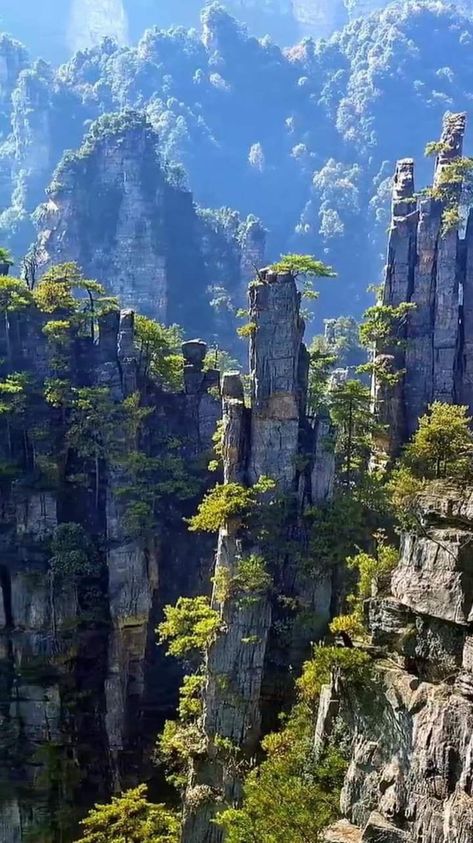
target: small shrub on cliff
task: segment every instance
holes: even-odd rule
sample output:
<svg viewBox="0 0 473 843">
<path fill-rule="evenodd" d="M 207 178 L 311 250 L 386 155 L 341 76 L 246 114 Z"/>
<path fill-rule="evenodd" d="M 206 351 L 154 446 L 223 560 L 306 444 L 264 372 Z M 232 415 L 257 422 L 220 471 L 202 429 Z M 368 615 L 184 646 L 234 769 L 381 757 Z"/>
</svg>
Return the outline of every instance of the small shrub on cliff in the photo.
<svg viewBox="0 0 473 843">
<path fill-rule="evenodd" d="M 178 325 L 165 326 L 147 317 L 140 315 L 135 318 L 135 339 L 138 350 L 138 364 L 139 372 L 145 377 L 149 376 L 156 379 L 166 388 L 173 391 L 178 391 L 182 389 L 183 379 L 184 361 L 181 351 L 181 346 L 183 339 L 182 329 Z"/>
<path fill-rule="evenodd" d="M 205 750 L 205 738 L 197 723 L 191 721 L 187 722 L 167 720 L 157 742 L 155 760 L 159 763 L 163 763 L 169 772 L 166 777 L 168 782 L 180 790 L 186 788 L 189 759 L 201 755 Z"/>
<path fill-rule="evenodd" d="M 362 345 L 369 348 L 375 343 L 383 346 L 392 345 L 399 345 L 403 342 L 402 335 L 402 330 L 409 314 L 417 305 L 407 302 L 401 302 L 399 305 L 395 306 L 378 303 L 372 306 L 365 311 L 364 320 L 360 328 L 360 340 Z"/>
<path fill-rule="evenodd" d="M 258 502 L 258 496 L 275 488 L 275 483 L 271 479 L 263 477 L 252 487 L 245 487 L 238 483 L 218 484 L 206 495 L 199 506 L 198 511 L 188 522 L 190 531 L 218 532 L 220 528 L 233 519 L 239 519 L 244 520 L 251 510 Z"/>
<path fill-rule="evenodd" d="M 321 690 L 324 685 L 329 683 L 332 673 L 336 672 L 345 679 L 348 684 L 358 686 L 365 686 L 371 675 L 371 658 L 362 650 L 331 646 L 318 645 L 314 647 L 313 658 L 305 663 L 302 675 L 297 682 L 298 690 L 303 701 L 315 708 L 317 707 Z"/>
<path fill-rule="evenodd" d="M 267 591 L 272 587 L 273 581 L 271 576 L 267 570 L 265 560 L 259 555 L 254 554 L 243 558 L 239 561 L 235 575 L 233 579 L 232 586 L 237 592 L 243 595 L 242 600 L 256 599 L 250 595 L 260 594 Z"/>
<path fill-rule="evenodd" d="M 78 843 L 138 843 L 178 843 L 180 831 L 180 822 L 178 817 L 164 805 L 150 803 L 147 799 L 147 789 L 144 784 L 138 787 L 112 799 L 111 803 L 106 805 L 97 805 L 81 823 L 84 832 Z"/>
<path fill-rule="evenodd" d="M 341 615 L 334 618 L 329 627 L 332 634 L 336 636 L 344 633 L 353 638 L 361 638 L 365 635 L 365 631 L 357 612 L 350 613 L 352 614 Z"/>
<path fill-rule="evenodd" d="M 159 641 L 168 645 L 168 654 L 180 658 L 186 658 L 198 655 L 207 648 L 221 629 L 222 622 L 219 614 L 211 607 L 207 597 L 200 596 L 193 598 L 179 598 L 175 606 L 166 606 L 164 610 L 165 619 L 158 628 Z"/>
<path fill-rule="evenodd" d="M 96 549 L 91 539 L 79 523 L 61 523 L 55 530 L 51 542 L 51 549 L 52 555 L 50 561 L 52 571 L 63 576 L 78 576 L 98 573 L 98 558 Z"/>
<path fill-rule="evenodd" d="M 437 172 L 436 184 L 425 192 L 443 205 L 442 218 L 442 232 L 444 236 L 459 227 L 464 221 L 465 209 L 470 206 L 473 195 L 473 159 L 465 156 L 458 156 L 444 164 L 441 170 Z M 438 155 L 442 153 L 451 153 L 451 149 L 442 142 L 429 142 L 426 147 L 425 152 L 426 156 Z"/>
<path fill-rule="evenodd" d="M 427 414 L 420 418 L 418 428 L 410 443 L 406 446 L 402 460 L 402 464 L 409 468 L 414 476 L 421 479 L 433 479 L 448 478 L 463 480 L 471 478 L 473 471 L 473 434 L 470 428 L 472 418 L 468 416 L 468 407 L 440 402 L 435 402 L 429 406 Z"/>
<path fill-rule="evenodd" d="M 194 720 L 198 718 L 202 712 L 202 692 L 205 682 L 204 674 L 199 673 L 185 676 L 180 689 L 179 700 L 179 717 L 182 723 Z"/>
<path fill-rule="evenodd" d="M 373 588 L 379 589 L 383 587 L 399 560 L 398 550 L 381 539 L 378 545 L 376 555 L 371 555 L 365 552 L 360 552 L 354 556 L 347 559 L 348 567 L 358 572 L 358 580 L 355 594 L 350 599 L 355 614 L 361 622 L 363 618 L 363 602 L 372 596 Z"/>
</svg>

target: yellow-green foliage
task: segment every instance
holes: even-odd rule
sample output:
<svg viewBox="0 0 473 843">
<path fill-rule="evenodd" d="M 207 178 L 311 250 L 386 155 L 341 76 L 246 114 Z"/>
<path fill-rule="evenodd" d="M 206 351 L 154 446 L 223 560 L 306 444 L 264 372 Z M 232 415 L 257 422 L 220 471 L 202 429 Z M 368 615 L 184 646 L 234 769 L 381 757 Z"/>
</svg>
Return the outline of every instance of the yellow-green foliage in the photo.
<svg viewBox="0 0 473 843">
<path fill-rule="evenodd" d="M 51 267 L 40 280 L 32 295 L 37 307 L 44 313 L 56 313 L 67 314 L 69 322 L 78 329 L 87 328 L 87 332 L 94 338 L 96 322 L 99 318 L 119 308 L 117 298 L 106 296 L 104 287 L 97 281 L 84 278 L 80 269 L 76 263 L 70 262 Z"/>
<path fill-rule="evenodd" d="M 233 579 L 233 586 L 237 591 L 245 593 L 254 593 L 267 591 L 272 585 L 272 578 L 267 570 L 265 560 L 260 556 L 255 554 L 242 558 L 238 563 L 236 573 Z"/>
<path fill-rule="evenodd" d="M 298 690 L 304 702 L 313 707 L 317 706 L 322 687 L 330 681 L 331 674 L 335 671 L 351 685 L 360 686 L 366 685 L 371 675 L 371 660 L 367 654 L 360 650 L 332 646 L 316 645 L 314 649 L 312 659 L 304 663 L 303 674 L 297 682 Z"/>
<path fill-rule="evenodd" d="M 21 414 L 25 408 L 26 396 L 26 389 L 30 380 L 28 373 L 22 372 L 18 372 L 7 375 L 6 379 L 0 381 L 0 415 L 7 414 Z"/>
<path fill-rule="evenodd" d="M 15 264 L 10 250 L 4 247 L 0 247 L 0 264 L 3 264 L 9 267 Z"/>
<path fill-rule="evenodd" d="M 111 803 L 106 805 L 97 805 L 82 822 L 83 835 L 80 839 L 79 843 L 135 843 L 178 843 L 180 835 L 180 821 L 176 814 L 163 805 L 148 803 L 146 786 L 142 785 L 117 797 L 113 797 Z"/>
<path fill-rule="evenodd" d="M 158 739 L 156 748 L 157 760 L 165 764 L 170 773 L 167 778 L 170 783 L 179 788 L 184 788 L 187 783 L 187 770 L 189 761 L 192 757 L 202 754 L 205 748 L 204 736 L 196 723 L 192 722 L 183 723 L 179 721 L 166 721 L 163 731 Z"/>
<path fill-rule="evenodd" d="M 181 350 L 183 338 L 182 330 L 178 325 L 165 326 L 145 316 L 137 316 L 135 320 L 135 337 L 138 348 L 139 356 L 138 364 L 140 372 L 145 376 L 150 376 L 157 379 L 164 387 L 174 390 L 182 389 L 183 380 L 184 362 Z"/>
<path fill-rule="evenodd" d="M 329 627 L 332 634 L 335 635 L 342 633 L 347 633 L 350 637 L 359 638 L 364 636 L 365 632 L 363 625 L 357 612 L 350 613 L 352 614 L 341 615 L 334 618 Z"/>
<path fill-rule="evenodd" d="M 44 383 L 44 397 L 47 403 L 56 408 L 66 407 L 71 404 L 73 394 L 71 382 L 69 380 L 60 378 L 47 378 Z"/>
<path fill-rule="evenodd" d="M 224 432 L 224 423 L 221 418 L 217 423 L 216 429 L 212 437 L 214 458 L 210 462 L 208 467 L 210 471 L 217 471 L 222 468 L 223 462 Z"/>
<path fill-rule="evenodd" d="M 443 204 L 442 221 L 442 234 L 445 235 L 458 228 L 462 221 L 461 206 L 468 208 L 471 204 L 471 199 L 473 191 L 473 159 L 465 156 L 458 156 L 445 163 L 437 173 L 436 182 L 433 188 L 426 191 L 429 196 Z M 452 148 L 443 141 L 428 143 L 425 150 L 427 156 L 447 154 L 452 152 Z"/>
<path fill-rule="evenodd" d="M 175 606 L 166 606 L 164 610 L 165 619 L 158 628 L 159 639 L 160 643 L 168 643 L 167 654 L 182 658 L 193 656 L 204 651 L 212 642 L 222 627 L 220 615 L 211 607 L 207 597 L 200 596 L 193 598 L 179 598 Z"/>
<path fill-rule="evenodd" d="M 0 312 L 5 313 L 10 313 L 21 310 L 31 305 L 33 300 L 32 295 L 24 281 L 8 276 L 0 276 Z"/>
<path fill-rule="evenodd" d="M 294 843 L 316 843 L 322 839 L 322 831 L 338 817 L 339 794 L 346 768 L 346 762 L 340 753 L 332 747 L 328 748 L 324 755 L 316 760 L 313 756 L 314 717 L 310 707 L 302 701 L 295 706 L 282 732 L 268 735 L 262 743 L 267 758 L 247 776 L 244 786 L 244 795 L 242 808 L 228 808 L 220 813 L 215 822 L 225 830 L 225 843 Z"/>
<path fill-rule="evenodd" d="M 279 261 L 271 265 L 271 270 L 280 273 L 291 273 L 295 278 L 299 275 L 317 277 L 335 277 L 336 274 L 333 269 L 311 255 L 295 254 L 287 254 L 281 256 Z"/>
<path fill-rule="evenodd" d="M 275 487 L 275 482 L 267 478 L 260 478 L 259 482 L 252 487 L 245 487 L 238 483 L 218 484 L 206 495 L 199 506 L 198 511 L 188 522 L 190 531 L 218 532 L 220 528 L 232 520 L 237 518 L 243 521 L 253 507 L 257 504 L 258 495 L 266 493 Z"/>
<path fill-rule="evenodd" d="M 372 596 L 373 587 L 382 585 L 383 580 L 390 574 L 398 563 L 399 555 L 397 549 L 381 540 L 378 545 L 376 557 L 365 552 L 360 552 L 354 556 L 347 559 L 348 567 L 358 572 L 358 579 L 356 592 L 351 599 L 355 614 L 361 619 L 363 615 L 363 604 L 365 600 Z"/>
<path fill-rule="evenodd" d="M 408 315 L 416 306 L 414 303 L 402 302 L 399 305 L 395 306 L 378 303 L 365 311 L 363 324 L 360 327 L 360 340 L 363 345 L 369 347 L 374 343 L 378 343 L 381 345 L 398 345 L 402 340 L 401 331 L 406 321 Z"/>
<path fill-rule="evenodd" d="M 401 462 L 410 469 L 415 477 L 428 479 L 451 478 L 467 481 L 473 474 L 473 435 L 470 426 L 472 420 L 468 413 L 468 407 L 464 406 L 439 402 L 435 402 L 428 407 L 428 413 L 419 420 L 418 428 L 411 441 L 406 447 Z"/>
<path fill-rule="evenodd" d="M 237 333 L 239 337 L 243 339 L 247 339 L 251 337 L 256 333 L 257 329 L 257 324 L 253 322 L 250 322 L 246 324 L 237 328 Z"/>
<path fill-rule="evenodd" d="M 425 481 L 414 476 L 413 472 L 406 466 L 400 465 L 392 471 L 386 488 L 391 500 L 393 510 L 400 521 L 405 524 L 409 521 L 412 514 L 414 513 L 417 496 L 425 486 Z"/>
<path fill-rule="evenodd" d="M 43 332 L 48 339 L 62 345 L 68 341 L 69 337 L 69 333 L 71 326 L 71 322 L 68 320 L 49 320 L 43 328 Z"/>
<path fill-rule="evenodd" d="M 182 722 L 192 721 L 198 718 L 202 711 L 202 692 L 205 682 L 205 677 L 201 674 L 194 674 L 185 676 L 180 690 L 179 707 L 179 717 Z"/>
<path fill-rule="evenodd" d="M 250 599 L 267 591 L 271 588 L 273 583 L 271 575 L 267 571 L 265 560 L 260 555 L 252 555 L 240 559 L 237 565 L 235 574 L 232 576 L 227 568 L 220 567 L 216 570 L 213 580 L 215 598 L 221 603 L 237 595 L 240 600 Z M 249 598 L 250 594 L 254 596 Z"/>
</svg>

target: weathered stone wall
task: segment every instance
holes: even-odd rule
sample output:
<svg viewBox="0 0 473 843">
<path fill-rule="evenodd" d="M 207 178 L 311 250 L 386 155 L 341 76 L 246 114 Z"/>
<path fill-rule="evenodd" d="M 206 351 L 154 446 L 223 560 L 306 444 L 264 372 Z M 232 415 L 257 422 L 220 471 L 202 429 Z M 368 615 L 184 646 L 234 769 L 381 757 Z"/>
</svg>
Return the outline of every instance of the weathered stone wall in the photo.
<svg viewBox="0 0 473 843">
<path fill-rule="evenodd" d="M 473 598 L 473 513 L 471 505 L 473 489 L 437 484 L 418 497 L 419 528 L 402 537 L 400 561 L 392 576 L 390 594 L 369 599 L 366 608 L 375 659 L 373 682 L 364 694 L 347 686 L 325 689 L 320 707 L 317 734 L 319 744 L 328 738 L 336 715 L 345 722 L 352 740 L 349 766 L 342 794 L 341 807 L 346 820 L 333 827 L 325 838 L 332 843 L 378 840 L 387 843 L 468 843 L 473 826 L 472 754 L 473 682 L 470 633 Z"/>
<path fill-rule="evenodd" d="M 119 491 L 129 480 L 122 470 L 104 460 L 97 499 L 93 483 L 70 480 L 70 472 L 88 477 L 88 465 L 69 452 L 60 462 L 59 481 L 48 488 L 35 488 L 25 436 L 8 429 L 8 419 L 2 416 L 1 463 L 19 465 L 13 481 L 3 475 L 0 486 L 0 836 L 4 843 L 21 843 L 28 831 L 35 839 L 68 839 L 78 816 L 99 798 L 108 799 L 113 792 L 135 782 L 133 770 L 144 763 L 167 711 L 174 706 L 179 680 L 169 660 L 161 659 L 154 639 L 163 603 L 175 602 L 180 594 L 200 593 L 208 579 L 212 547 L 206 539 L 190 537 L 182 520 L 195 508 L 195 500 L 163 507 L 156 528 L 137 537 L 127 530 L 125 516 L 126 499 Z M 219 385 L 219 373 L 201 371 L 206 345 L 199 342 L 200 356 L 195 361 L 186 345 L 185 389 L 177 394 L 166 392 L 140 375 L 135 347 L 133 311 L 110 314 L 101 321 L 98 343 L 84 337 L 71 342 L 67 370 L 73 386 L 107 386 L 115 403 L 137 391 L 151 411 L 143 433 L 149 457 L 160 457 L 166 436 L 181 440 L 179 453 L 188 464 L 211 451 L 212 436 L 222 408 L 208 390 Z M 12 371 L 27 371 L 40 387 L 53 374 L 47 340 L 43 333 L 44 316 L 34 312 L 30 315 L 12 314 L 0 330 L 2 351 L 1 377 Z M 81 524 L 98 549 L 97 574 L 77 577 L 52 573 L 50 541 L 57 526 L 63 522 Z M 48 442 L 60 443 L 62 413 L 38 400 L 33 424 L 47 424 Z M 71 826 L 59 831 L 59 811 Z M 126 442 L 127 450 L 135 449 L 138 443 Z"/>
</svg>

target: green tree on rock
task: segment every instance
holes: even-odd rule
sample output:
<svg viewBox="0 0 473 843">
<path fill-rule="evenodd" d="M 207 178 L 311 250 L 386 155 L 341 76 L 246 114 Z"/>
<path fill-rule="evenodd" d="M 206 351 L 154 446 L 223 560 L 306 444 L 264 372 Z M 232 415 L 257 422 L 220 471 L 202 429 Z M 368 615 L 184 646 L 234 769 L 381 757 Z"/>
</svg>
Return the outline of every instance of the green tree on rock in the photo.
<svg viewBox="0 0 473 843">
<path fill-rule="evenodd" d="M 450 478 L 467 479 L 472 476 L 473 466 L 473 434 L 470 428 L 472 418 L 468 416 L 468 408 L 465 406 L 435 402 L 428 408 L 428 413 L 420 419 L 418 429 L 405 449 L 403 461 L 417 477 L 428 479 Z"/>
<path fill-rule="evenodd" d="M 112 799 L 112 803 L 105 805 L 97 805 L 82 822 L 84 832 L 78 843 L 178 843 L 179 837 L 180 822 L 174 813 L 161 804 L 152 804 L 147 799 L 147 787 L 142 785 L 138 787 Z"/>
<path fill-rule="evenodd" d="M 336 452 L 338 457 L 339 469 L 343 484 L 349 488 L 354 480 L 362 473 L 369 459 L 372 435 L 376 429 L 376 425 L 371 406 L 371 397 L 369 389 L 358 380 L 347 380 L 337 385 L 330 394 L 330 406 L 332 419 L 338 429 Z"/>
</svg>

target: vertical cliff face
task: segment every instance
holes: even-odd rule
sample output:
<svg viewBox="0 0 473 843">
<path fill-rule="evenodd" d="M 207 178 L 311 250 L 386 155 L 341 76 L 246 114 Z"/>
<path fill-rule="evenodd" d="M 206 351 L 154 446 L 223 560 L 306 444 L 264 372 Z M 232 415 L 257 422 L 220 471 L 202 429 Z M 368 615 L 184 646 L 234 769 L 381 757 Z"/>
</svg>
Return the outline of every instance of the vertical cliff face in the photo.
<svg viewBox="0 0 473 843">
<path fill-rule="evenodd" d="M 472 405 L 471 345 L 472 279 L 471 275 L 472 225 L 471 214 L 465 235 L 458 223 L 444 228 L 445 202 L 432 197 L 417 199 L 414 190 L 414 163 L 408 159 L 398 162 L 394 181 L 393 210 L 383 302 L 395 307 L 404 301 L 416 306 L 409 312 L 398 346 L 378 348 L 378 360 L 387 359 L 395 371 L 406 372 L 395 387 L 377 384 L 377 403 L 381 421 L 390 429 L 390 450 L 394 455 L 416 429 L 418 420 L 434 400 Z M 447 166 L 461 157 L 465 127 L 465 114 L 446 115 L 435 169 L 434 190 L 441 185 Z"/>
<path fill-rule="evenodd" d="M 17 82 L 20 72 L 27 66 L 27 53 L 23 46 L 18 42 L 3 34 L 0 38 L 0 105 L 4 114 L 3 116 L 7 116 L 11 106 L 10 99 Z M 3 133 L 8 126 L 2 125 L 1 129 Z"/>
<path fill-rule="evenodd" d="M 101 278 L 109 292 L 119 297 L 125 306 L 136 307 L 141 313 L 161 321 L 181 323 L 192 334 L 210 328 L 214 317 L 209 305 L 211 294 L 207 289 L 218 280 L 229 288 L 229 293 L 238 288 L 247 257 L 254 252 L 254 236 L 238 223 L 234 231 L 223 231 L 215 224 L 212 212 L 197 214 L 190 193 L 176 185 L 174 178 L 160 161 L 157 149 L 158 137 L 144 115 L 129 111 L 118 117 L 104 118 L 93 125 L 89 135 L 77 153 L 67 154 L 56 172 L 49 190 L 49 200 L 38 211 L 39 241 L 42 271 L 56 262 L 76 261 L 88 277 Z"/>
<path fill-rule="evenodd" d="M 135 769 L 143 770 L 166 711 L 174 705 L 179 679 L 155 646 L 155 631 L 162 605 L 182 595 L 200 592 L 209 572 L 212 545 L 202 539 L 191 541 L 182 518 L 195 508 L 193 496 L 167 492 L 167 484 L 178 481 L 186 465 L 185 483 L 198 497 L 207 478 L 198 463 L 208 451 L 221 407 L 207 390 L 218 387 L 218 373 L 201 370 L 206 344 L 200 343 L 198 360 L 186 345 L 185 389 L 180 393 L 166 392 L 145 377 L 139 365 L 132 311 L 111 314 L 101 320 L 98 341 L 70 332 L 61 380 L 74 395 L 102 406 L 89 442 L 112 436 L 106 451 L 78 444 L 84 417 L 73 408 L 46 402 L 44 392 L 55 375 L 58 350 L 42 331 L 49 318 L 32 306 L 27 313 L 11 314 L 0 324 L 2 380 L 20 371 L 27 387 L 21 411 L 5 410 L 1 419 L 0 707 L 0 838 L 7 843 L 29 839 L 73 839 L 78 817 L 99 798 L 108 798 L 114 790 L 135 783 Z M 122 457 L 134 453 L 148 480 L 138 502 L 155 489 L 147 524 L 137 521 L 133 500 L 139 480 L 131 463 Z M 138 398 L 146 412 L 139 432 L 120 415 Z M 117 412 L 113 433 L 105 427 Z"/>
<path fill-rule="evenodd" d="M 253 757 L 261 737 L 262 720 L 273 705 L 277 710 L 282 679 L 305 645 L 294 631 L 288 650 L 282 650 L 272 625 L 280 618 L 279 594 L 306 601 L 306 610 L 318 611 L 319 633 L 323 630 L 331 605 L 331 573 L 321 571 L 316 584 L 295 571 L 291 560 L 301 548 L 302 537 L 291 544 L 300 503 L 312 482 L 310 469 L 301 477 L 299 462 L 303 432 L 308 422 L 305 415 L 307 368 L 307 353 L 302 343 L 304 325 L 299 313 L 300 297 L 293 277 L 263 270 L 258 281 L 251 284 L 249 315 L 252 335 L 250 350 L 251 408 L 246 407 L 242 382 L 238 375 L 226 374 L 223 383 L 223 452 L 225 484 L 239 484 L 257 493 L 261 477 L 273 481 L 262 495 L 262 516 L 273 520 L 261 531 L 243 522 L 238 516 L 229 520 L 220 530 L 215 570 L 213 606 L 220 613 L 223 630 L 207 653 L 202 727 L 204 754 L 193 759 L 185 802 L 183 841 L 187 843 L 219 843 L 223 833 L 210 821 L 222 803 L 238 804 L 241 786 L 237 761 Z M 242 583 L 242 572 L 249 559 L 262 568 L 261 583 L 249 592 Z M 314 484 L 314 496 L 320 494 L 319 500 L 330 493 L 330 471 L 332 457 L 328 453 L 325 474 L 319 452 L 318 470 L 328 480 L 326 488 Z M 315 468 L 315 447 L 308 462 Z"/>
<path fill-rule="evenodd" d="M 353 739 L 351 759 L 342 794 L 341 807 L 346 819 L 328 832 L 327 841 L 338 843 L 378 840 L 388 843 L 468 843 L 473 825 L 472 755 L 473 693 L 471 630 L 473 595 L 472 565 L 473 529 L 470 489 L 440 484 L 419 496 L 417 503 L 422 529 L 402 536 L 400 561 L 387 594 L 374 596 L 366 606 L 374 648 L 378 656 L 372 689 L 364 696 L 344 688 L 326 688 L 319 715 L 318 734 L 323 734 L 335 707 Z"/>
</svg>

